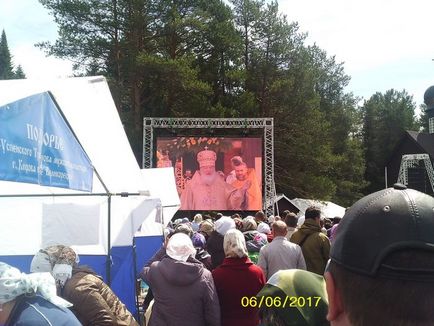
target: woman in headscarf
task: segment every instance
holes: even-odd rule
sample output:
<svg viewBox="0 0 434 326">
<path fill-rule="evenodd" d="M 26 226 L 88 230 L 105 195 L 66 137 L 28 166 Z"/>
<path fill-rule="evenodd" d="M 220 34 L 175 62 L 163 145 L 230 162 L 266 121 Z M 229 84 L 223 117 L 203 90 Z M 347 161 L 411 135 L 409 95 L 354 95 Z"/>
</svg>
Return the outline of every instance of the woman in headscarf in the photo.
<svg viewBox="0 0 434 326">
<path fill-rule="evenodd" d="M 211 256 L 212 264 L 213 269 L 220 265 L 223 262 L 225 255 L 223 247 L 223 240 L 226 233 L 231 229 L 235 229 L 235 223 L 233 219 L 227 216 L 223 216 L 214 223 L 215 229 L 211 234 L 207 241 L 206 248 Z"/>
<path fill-rule="evenodd" d="M 207 219 L 203 221 L 202 221 L 199 226 L 199 231 L 197 231 L 203 235 L 204 235 L 205 239 L 207 240 L 214 230 L 214 224 L 211 219 Z"/>
<path fill-rule="evenodd" d="M 261 325 L 268 326 L 325 326 L 330 324 L 326 318 L 328 307 L 328 300 L 324 278 L 317 274 L 303 270 L 295 269 L 290 269 L 286 270 L 281 270 L 272 275 L 265 286 L 257 295 L 257 302 L 267 300 L 274 303 L 273 305 L 263 305 L 260 310 Z"/>
<path fill-rule="evenodd" d="M 166 255 L 167 257 L 166 248 L 167 244 L 170 237 L 177 233 L 182 233 L 186 234 L 190 239 L 193 235 L 193 231 L 190 225 L 185 223 L 181 223 L 175 227 L 175 229 L 170 232 L 165 233 L 165 238 L 164 242 L 160 248 L 147 263 L 145 267 L 149 266 L 153 262 L 162 260 Z M 150 286 L 143 301 L 142 308 L 146 312 L 151 303 L 154 298 L 153 292 Z"/>
<path fill-rule="evenodd" d="M 47 247 L 36 254 L 31 265 L 31 272 L 40 271 L 49 266 L 60 290 L 60 295 L 74 305 L 71 309 L 83 325 L 112 325 L 139 326 L 132 315 L 116 295 L 100 277 L 91 268 L 84 266 L 78 266 L 79 261 L 78 256 L 72 248 L 62 245 L 56 245 Z M 46 264 L 47 260 L 50 264 Z"/>
<path fill-rule="evenodd" d="M 193 245 L 196 249 L 196 253 L 195 258 L 203 264 L 207 269 L 211 271 L 212 269 L 212 265 L 211 256 L 205 249 L 206 242 L 205 237 L 201 234 L 197 232 L 195 232 L 191 238 Z"/>
<path fill-rule="evenodd" d="M 270 227 L 267 223 L 263 222 L 260 222 L 257 227 L 257 231 L 266 237 L 267 241 L 267 242 L 271 242 L 273 239 L 273 234 Z M 281 220 L 279 219 L 280 220 L 276 220 L 276 222 Z"/>
<path fill-rule="evenodd" d="M 245 238 L 246 241 L 252 240 L 258 233 L 257 228 L 257 224 L 253 218 L 254 217 L 249 216 L 243 219 L 243 234 Z"/>
<path fill-rule="evenodd" d="M 203 220 L 202 215 L 200 214 L 196 214 L 193 219 L 193 222 L 191 224 L 193 231 L 196 232 L 199 230 L 199 227 Z"/>
<path fill-rule="evenodd" d="M 211 272 L 204 268 L 203 264 L 194 258 L 196 251 L 191 240 L 186 234 L 180 233 L 176 233 L 169 239 L 166 249 L 167 256 L 160 261 L 154 261 L 149 266 L 145 266 L 141 273 L 141 277 L 152 289 L 154 296 L 154 302 L 150 319 L 148 325 L 152 326 L 163 325 L 189 326 L 191 325 L 200 326 L 210 325 L 220 326 L 220 311 L 219 304 Z"/>
<path fill-rule="evenodd" d="M 259 324 L 258 309 L 252 306 L 242 307 L 242 298 L 252 298 L 261 290 L 265 283 L 265 278 L 261 268 L 253 264 L 248 257 L 245 240 L 243 234 L 238 230 L 233 229 L 228 231 L 224 237 L 224 244 L 223 242 L 225 257 L 223 263 L 212 272 L 219 299 L 221 306 L 221 311 L 222 325 L 229 326 L 255 326 Z"/>
<path fill-rule="evenodd" d="M 56 295 L 55 279 L 48 273 L 39 273 L 29 274 L 21 273 L 18 269 L 0 261 L 0 325 L 10 326 L 19 325 L 50 326 L 48 325 L 71 326 L 77 326 L 82 325 L 67 307 L 72 305 Z"/>
<path fill-rule="evenodd" d="M 253 216 L 248 216 L 243 219 L 242 223 L 243 227 L 242 229 L 246 244 L 250 260 L 256 264 L 259 256 L 259 252 L 262 247 L 268 243 L 266 235 L 263 234 L 257 231 L 257 224 L 255 221 Z"/>
</svg>

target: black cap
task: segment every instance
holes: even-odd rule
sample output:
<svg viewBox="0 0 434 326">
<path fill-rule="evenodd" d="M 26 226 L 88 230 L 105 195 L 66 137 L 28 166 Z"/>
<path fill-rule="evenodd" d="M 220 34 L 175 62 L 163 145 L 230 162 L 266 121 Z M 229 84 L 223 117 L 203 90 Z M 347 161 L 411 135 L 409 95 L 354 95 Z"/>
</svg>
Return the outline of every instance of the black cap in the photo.
<svg viewBox="0 0 434 326">
<path fill-rule="evenodd" d="M 431 253 L 434 260 L 434 198 L 428 195 L 412 189 L 408 189 L 400 184 L 395 184 L 394 187 L 379 191 L 364 197 L 347 210 L 339 226 L 330 254 L 331 260 L 345 268 L 359 274 L 374 276 L 381 274 L 384 267 L 383 262 L 388 255 L 394 252 L 405 250 L 420 250 Z M 414 279 L 419 279 L 421 270 L 397 267 L 396 272 L 398 278 L 413 279 L 411 275 L 416 274 Z M 429 278 L 434 279 L 434 269 L 425 269 L 421 272 L 430 274 Z"/>
</svg>

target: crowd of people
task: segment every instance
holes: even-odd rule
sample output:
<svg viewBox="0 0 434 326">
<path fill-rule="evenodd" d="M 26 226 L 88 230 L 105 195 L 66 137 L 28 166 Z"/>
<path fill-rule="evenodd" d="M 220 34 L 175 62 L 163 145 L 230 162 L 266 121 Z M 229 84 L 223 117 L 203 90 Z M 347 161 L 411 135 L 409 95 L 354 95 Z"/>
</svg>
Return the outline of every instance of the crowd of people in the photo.
<svg viewBox="0 0 434 326">
<path fill-rule="evenodd" d="M 346 211 L 342 219 L 323 220 L 319 208 L 310 207 L 306 210 L 303 223 L 297 226 L 297 218 L 292 212 L 284 212 L 281 216 L 267 217 L 261 212 L 242 218 L 237 214 L 230 216 L 217 215 L 212 218 L 197 214 L 192 221 L 186 218 L 173 221 L 166 230 L 164 243 L 140 272 L 140 278 L 150 286 L 143 308 L 151 310 L 147 325 L 221 325 L 225 326 L 290 325 L 434 325 L 433 294 L 434 290 L 434 197 L 397 185 L 362 198 Z M 0 325 L 138 325 L 133 316 L 100 277 L 89 268 L 79 265 L 79 257 L 71 247 L 59 245 L 42 249 L 33 257 L 30 274 L 19 273 L 18 269 L 0 262 Z"/>
</svg>

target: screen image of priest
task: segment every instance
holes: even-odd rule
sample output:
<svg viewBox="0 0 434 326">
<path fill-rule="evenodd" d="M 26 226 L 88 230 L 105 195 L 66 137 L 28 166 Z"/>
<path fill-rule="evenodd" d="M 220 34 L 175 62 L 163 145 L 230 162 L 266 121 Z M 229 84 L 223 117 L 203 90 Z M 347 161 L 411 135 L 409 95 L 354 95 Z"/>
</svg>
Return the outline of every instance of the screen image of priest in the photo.
<svg viewBox="0 0 434 326">
<path fill-rule="evenodd" d="M 263 142 L 261 138 L 198 137 L 157 137 L 156 167 L 173 167 L 178 191 L 181 202 L 180 210 L 238 210 L 257 211 L 262 209 L 262 146 Z"/>
</svg>

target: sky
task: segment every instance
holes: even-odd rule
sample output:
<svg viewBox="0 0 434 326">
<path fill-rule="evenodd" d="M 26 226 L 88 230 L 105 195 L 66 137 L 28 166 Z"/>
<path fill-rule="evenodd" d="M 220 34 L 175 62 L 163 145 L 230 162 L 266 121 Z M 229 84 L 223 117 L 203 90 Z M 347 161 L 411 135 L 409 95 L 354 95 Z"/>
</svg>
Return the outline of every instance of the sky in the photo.
<svg viewBox="0 0 434 326">
<path fill-rule="evenodd" d="M 352 78 L 346 91 L 362 99 L 367 99 L 377 92 L 384 92 L 392 88 L 400 91 L 404 89 L 412 96 L 417 105 L 423 104 L 423 95 L 426 89 L 434 83 L 434 0 L 419 0 L 415 1 L 403 0 L 279 0 L 280 11 L 287 16 L 288 21 L 297 21 L 301 32 L 308 33 L 307 44 L 315 43 L 330 56 L 335 56 L 338 63 L 343 62 L 345 73 Z M 42 50 L 35 47 L 35 43 L 43 41 L 54 41 L 57 36 L 57 27 L 46 9 L 36 0 L 0 0 L 0 30 L 4 29 L 7 35 L 9 48 L 15 65 L 21 65 L 28 78 L 36 79 L 56 77 L 65 77 L 72 74 L 72 66 L 70 62 L 45 56 Z"/>
</svg>

